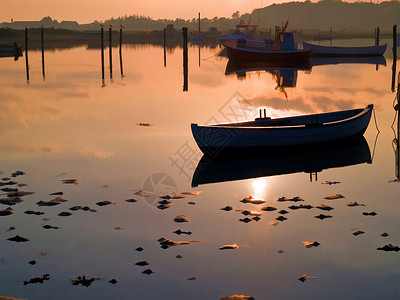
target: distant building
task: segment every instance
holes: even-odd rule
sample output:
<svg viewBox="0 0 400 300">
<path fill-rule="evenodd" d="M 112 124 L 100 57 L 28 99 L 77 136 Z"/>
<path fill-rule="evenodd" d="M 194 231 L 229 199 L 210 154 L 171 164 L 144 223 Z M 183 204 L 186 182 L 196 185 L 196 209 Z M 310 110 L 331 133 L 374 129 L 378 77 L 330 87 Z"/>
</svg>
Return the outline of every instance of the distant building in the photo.
<svg viewBox="0 0 400 300">
<path fill-rule="evenodd" d="M 174 25 L 173 24 L 169 24 L 166 26 L 166 30 L 169 31 L 175 31 Z"/>
<path fill-rule="evenodd" d="M 79 24 L 75 21 L 63 21 L 59 23 L 56 27 L 57 28 L 69 29 L 74 30 L 78 30 L 79 28 Z"/>
<path fill-rule="evenodd" d="M 2 23 L 7 27 L 8 27 L 12 29 L 17 29 L 32 28 L 40 28 L 42 24 L 41 23 L 40 21 L 14 21 L 12 18 L 11 22 L 12 21 L 11 23 Z"/>
</svg>

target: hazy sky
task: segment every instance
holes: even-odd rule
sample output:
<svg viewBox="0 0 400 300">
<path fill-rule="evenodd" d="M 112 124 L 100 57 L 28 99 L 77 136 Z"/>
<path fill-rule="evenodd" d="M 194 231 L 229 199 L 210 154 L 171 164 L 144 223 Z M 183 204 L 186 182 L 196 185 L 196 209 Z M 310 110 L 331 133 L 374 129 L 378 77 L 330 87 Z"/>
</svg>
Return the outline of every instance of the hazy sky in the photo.
<svg viewBox="0 0 400 300">
<path fill-rule="evenodd" d="M 88 23 L 96 20 L 104 20 L 113 17 L 135 14 L 150 16 L 156 19 L 163 18 L 173 19 L 180 17 L 186 19 L 196 17 L 199 11 L 203 17 L 211 18 L 215 16 L 221 16 L 230 17 L 234 11 L 239 11 L 244 14 L 250 12 L 255 8 L 265 7 L 274 3 L 288 2 L 291 0 L 281 0 L 277 1 L 269 0 L 203 0 L 199 1 L 189 0 L 84 0 L 14 0 L 10 1 L 2 0 L 4 2 L 0 11 L 0 22 L 8 21 L 12 18 L 16 21 L 30 20 L 35 21 L 39 20 L 45 16 L 50 16 L 58 21 L 67 20 L 75 20 L 81 23 Z"/>
</svg>

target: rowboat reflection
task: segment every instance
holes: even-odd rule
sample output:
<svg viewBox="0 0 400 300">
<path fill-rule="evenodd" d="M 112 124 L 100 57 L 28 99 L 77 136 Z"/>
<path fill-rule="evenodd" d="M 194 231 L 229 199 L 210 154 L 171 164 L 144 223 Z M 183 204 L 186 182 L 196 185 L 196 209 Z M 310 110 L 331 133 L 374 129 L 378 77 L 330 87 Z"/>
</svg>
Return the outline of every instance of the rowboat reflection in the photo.
<svg viewBox="0 0 400 300">
<path fill-rule="evenodd" d="M 231 155 L 227 153 L 215 159 L 203 156 L 199 162 L 192 178 L 192 187 L 197 187 L 197 185 L 255 178 L 304 172 L 309 173 L 311 178 L 312 174 L 326 169 L 337 168 L 365 163 L 372 163 L 370 150 L 364 136 L 353 140 L 336 143 L 321 145 L 317 145 L 310 147 L 299 147 L 294 151 L 292 147 L 283 148 L 267 153 L 263 152 L 257 153 L 252 152 L 246 156 Z"/>
</svg>

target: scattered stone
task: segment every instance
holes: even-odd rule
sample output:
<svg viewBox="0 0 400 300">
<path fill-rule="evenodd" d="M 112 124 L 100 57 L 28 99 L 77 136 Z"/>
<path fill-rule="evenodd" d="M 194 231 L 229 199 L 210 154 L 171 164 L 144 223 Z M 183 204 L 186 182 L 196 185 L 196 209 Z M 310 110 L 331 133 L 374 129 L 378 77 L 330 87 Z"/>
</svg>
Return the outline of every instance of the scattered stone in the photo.
<svg viewBox="0 0 400 300">
<path fill-rule="evenodd" d="M 24 212 L 25 214 L 32 215 L 42 215 L 46 213 L 39 211 L 37 211 L 28 210 Z"/>
<path fill-rule="evenodd" d="M 135 251 L 142 252 L 144 249 L 145 248 L 139 247 L 135 249 Z"/>
<path fill-rule="evenodd" d="M 16 229 L 16 227 L 14 226 L 9 227 L 6 231 L 11 231 Z"/>
<path fill-rule="evenodd" d="M 118 282 L 116 279 L 112 279 L 108 281 L 110 282 L 108 283 L 115 284 Z"/>
<path fill-rule="evenodd" d="M 136 263 L 135 264 L 135 265 L 140 266 L 146 266 L 150 264 L 146 261 L 141 261 Z"/>
<path fill-rule="evenodd" d="M 15 178 L 15 177 L 24 175 L 25 173 L 22 171 L 15 171 L 17 172 L 13 172 L 11 176 L 11 177 Z"/>
<path fill-rule="evenodd" d="M 366 216 L 375 216 L 378 214 L 375 212 L 363 212 L 362 214 Z"/>
<path fill-rule="evenodd" d="M 34 260 L 32 260 L 28 262 L 30 265 L 35 265 L 36 263 L 36 261 Z"/>
<path fill-rule="evenodd" d="M 58 205 L 62 203 L 67 201 L 67 200 L 60 197 L 57 197 L 49 201 L 42 201 L 42 200 L 36 203 L 37 205 L 42 206 L 53 206 Z"/>
<path fill-rule="evenodd" d="M 182 192 L 182 194 L 196 196 L 200 195 L 202 192 L 203 191 L 191 191 L 189 192 Z"/>
<path fill-rule="evenodd" d="M 269 206 L 267 206 L 260 209 L 263 211 L 273 211 L 277 210 L 277 208 Z"/>
<path fill-rule="evenodd" d="M 178 259 L 182 259 L 184 257 L 181 255 L 176 255 L 177 260 Z"/>
<path fill-rule="evenodd" d="M 55 192 L 48 195 L 57 195 L 62 196 L 64 194 L 61 190 L 60 192 Z"/>
<path fill-rule="evenodd" d="M 305 201 L 301 198 L 296 196 L 296 197 L 291 198 L 287 198 L 283 196 L 283 197 L 278 198 L 277 201 L 280 202 L 285 202 L 289 201 L 294 202 Z"/>
<path fill-rule="evenodd" d="M 23 281 L 24 285 L 38 283 L 42 284 L 43 282 L 48 280 L 50 279 L 50 275 L 49 274 L 45 274 L 43 275 L 41 276 L 43 277 L 37 277 L 33 278 L 28 281 Z"/>
<path fill-rule="evenodd" d="M 320 184 L 326 184 L 330 185 L 334 184 L 338 184 L 341 182 L 335 181 L 326 181 Z"/>
<path fill-rule="evenodd" d="M 73 184 L 77 185 L 78 184 L 78 180 L 76 179 L 63 179 L 65 180 L 61 180 L 63 184 Z"/>
<path fill-rule="evenodd" d="M 123 228 L 118 226 L 113 228 L 115 229 L 113 230 L 122 230 Z"/>
<path fill-rule="evenodd" d="M 131 198 L 133 199 L 126 199 L 125 201 L 129 203 L 134 203 L 138 202 L 138 200 Z"/>
<path fill-rule="evenodd" d="M 301 204 L 299 205 L 296 206 L 296 205 L 289 206 L 288 208 L 293 210 L 302 209 L 310 209 L 314 207 L 310 205 L 305 205 Z"/>
<path fill-rule="evenodd" d="M 104 206 L 112 204 L 116 204 L 110 201 L 105 200 L 107 201 L 102 201 L 95 203 L 99 206 Z"/>
<path fill-rule="evenodd" d="M 251 219 L 258 222 L 261 218 L 258 216 L 256 216 Z"/>
<path fill-rule="evenodd" d="M 73 211 L 76 211 L 82 209 L 82 206 L 75 206 L 68 208 Z"/>
<path fill-rule="evenodd" d="M 7 194 L 7 198 L 8 197 L 12 198 L 21 197 L 34 194 L 34 192 L 20 191 L 16 191 L 18 192 L 15 192 Z"/>
<path fill-rule="evenodd" d="M 196 205 L 196 203 L 191 201 L 189 202 L 187 202 L 187 204 L 192 205 Z"/>
<path fill-rule="evenodd" d="M 275 220 L 283 222 L 285 220 L 287 220 L 287 218 L 283 216 L 277 216 L 279 217 L 275 218 Z"/>
<path fill-rule="evenodd" d="M 333 210 L 334 208 L 330 206 L 324 204 L 320 204 L 322 205 L 316 206 L 316 208 L 327 211 Z"/>
<path fill-rule="evenodd" d="M 331 200 L 337 199 L 344 198 L 344 196 L 340 194 L 331 194 L 331 195 L 324 197 L 324 199 Z"/>
<path fill-rule="evenodd" d="M 151 274 L 155 272 L 150 269 L 147 269 L 143 271 L 142 274 L 150 275 Z"/>
<path fill-rule="evenodd" d="M 236 295 L 226 296 L 220 299 L 223 300 L 255 300 L 255 298 L 250 296 L 242 295 L 234 294 Z"/>
<path fill-rule="evenodd" d="M 282 250 L 278 250 L 277 252 L 280 254 L 284 253 L 286 251 Z"/>
<path fill-rule="evenodd" d="M 29 240 L 28 238 L 18 235 L 15 236 L 7 239 L 8 240 L 14 242 L 20 243 L 23 242 L 28 242 Z"/>
<path fill-rule="evenodd" d="M 201 240 L 197 240 L 181 241 L 175 241 L 161 237 L 158 241 L 160 244 L 162 249 L 168 249 L 169 247 L 181 245 L 187 245 L 196 242 L 201 242 Z"/>
<path fill-rule="evenodd" d="M 6 198 L 0 199 L 0 204 L 9 205 L 15 205 L 24 201 L 22 198 L 18 197 L 13 197 L 15 198 Z"/>
<path fill-rule="evenodd" d="M 47 229 L 60 229 L 61 227 L 56 226 L 52 226 L 47 224 L 45 225 L 43 225 L 42 228 Z"/>
<path fill-rule="evenodd" d="M 392 245 L 393 244 L 389 244 L 387 245 L 386 245 L 382 247 L 378 247 L 377 250 L 380 250 L 388 252 L 394 251 L 396 252 L 400 251 L 400 247 Z"/>
<path fill-rule="evenodd" d="M 233 210 L 232 206 L 225 206 L 225 207 L 220 209 L 220 210 L 229 211 Z"/>
<path fill-rule="evenodd" d="M 14 214 L 14 210 L 10 207 L 7 208 L 3 210 L 0 210 L 0 216 L 5 216 L 9 215 Z"/>
<path fill-rule="evenodd" d="M 322 220 L 324 220 L 326 218 L 332 218 L 332 216 L 331 215 L 327 215 L 321 214 L 317 216 L 314 217 Z"/>
<path fill-rule="evenodd" d="M 193 233 L 189 231 L 182 231 L 179 229 L 173 232 L 174 233 L 178 235 L 185 234 L 190 235 Z"/>
<path fill-rule="evenodd" d="M 224 245 L 219 248 L 219 250 L 235 249 L 239 248 L 239 247 L 235 242 L 234 244 L 228 245 Z"/>
<path fill-rule="evenodd" d="M 171 207 L 171 205 L 167 204 L 161 204 L 157 206 L 158 209 L 163 210 L 167 209 Z"/>
<path fill-rule="evenodd" d="M 289 213 L 288 211 L 284 210 L 280 210 L 278 213 L 282 215 Z"/>
<path fill-rule="evenodd" d="M 0 190 L 7 193 L 18 192 L 18 189 L 16 188 L 11 188 L 5 187 L 7 188 L 3 188 Z"/>
<path fill-rule="evenodd" d="M 363 204 L 356 202 L 350 202 L 346 204 L 346 205 L 350 207 L 363 206 L 365 207 L 365 204 Z"/>
<path fill-rule="evenodd" d="M 316 241 L 313 242 L 303 241 L 303 243 L 306 248 L 317 247 L 321 244 Z"/>
<path fill-rule="evenodd" d="M 383 233 L 379 236 L 385 237 L 389 236 L 389 233 L 388 235 L 385 231 L 385 233 Z"/>
<path fill-rule="evenodd" d="M 251 222 L 251 219 L 250 219 L 246 217 L 247 218 L 239 219 L 239 221 L 246 223 Z"/>
<path fill-rule="evenodd" d="M 62 212 L 58 214 L 58 216 L 67 217 L 73 215 L 73 213 L 69 212 Z"/>
<path fill-rule="evenodd" d="M 245 198 L 240 201 L 240 202 L 245 203 L 249 203 L 257 205 L 265 203 L 267 201 L 255 199 L 251 196 L 247 197 L 249 198 Z"/>
<path fill-rule="evenodd" d="M 163 200 L 158 202 L 158 203 L 163 205 L 166 204 L 166 205 L 172 203 L 171 201 L 165 199 Z"/>
<path fill-rule="evenodd" d="M 176 217 L 175 216 L 174 221 L 179 223 L 186 222 L 190 222 L 190 221 L 187 217 L 183 215 L 180 215 Z"/>
<path fill-rule="evenodd" d="M 355 230 L 353 233 L 354 236 L 357 236 L 366 233 L 363 231 L 359 230 Z"/>
<path fill-rule="evenodd" d="M 70 281 L 72 285 L 81 285 L 87 287 L 89 287 L 95 280 L 95 278 L 91 278 L 87 279 L 84 274 L 83 276 L 78 276 L 77 279 L 73 280 L 72 278 Z"/>
<path fill-rule="evenodd" d="M 187 279 L 191 281 L 193 280 L 196 280 L 196 277 L 192 277 L 194 276 L 190 277 Z"/>
<path fill-rule="evenodd" d="M 299 281 L 304 282 L 307 280 L 305 279 L 316 279 L 316 277 L 308 276 L 305 274 L 304 274 L 299 277 L 301 278 L 298 278 Z"/>
</svg>

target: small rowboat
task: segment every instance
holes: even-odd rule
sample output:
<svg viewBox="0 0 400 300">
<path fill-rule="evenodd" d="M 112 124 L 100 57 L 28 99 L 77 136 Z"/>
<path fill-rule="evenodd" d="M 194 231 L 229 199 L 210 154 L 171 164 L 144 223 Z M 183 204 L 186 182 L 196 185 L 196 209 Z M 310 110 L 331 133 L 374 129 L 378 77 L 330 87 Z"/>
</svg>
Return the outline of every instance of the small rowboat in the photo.
<svg viewBox="0 0 400 300">
<path fill-rule="evenodd" d="M 264 116 L 251 121 L 200 126 L 197 124 L 191 124 L 191 128 L 194 139 L 201 150 L 204 154 L 213 157 L 217 156 L 220 152 L 235 150 L 243 150 L 248 151 L 252 148 L 270 148 L 307 145 L 326 143 L 362 136 L 368 126 L 371 116 L 373 105 L 371 104 L 365 108 L 309 115 L 278 118 L 272 119 Z"/>
<path fill-rule="evenodd" d="M 311 50 L 313 56 L 379 56 L 384 54 L 388 44 L 375 46 L 359 47 L 342 47 L 322 46 L 309 43 L 303 41 L 303 48 L 306 49 Z"/>
</svg>

